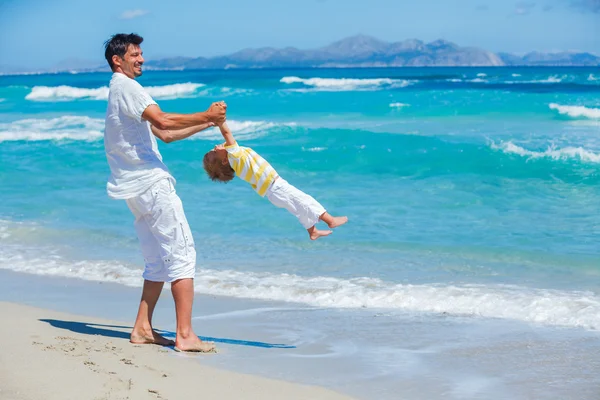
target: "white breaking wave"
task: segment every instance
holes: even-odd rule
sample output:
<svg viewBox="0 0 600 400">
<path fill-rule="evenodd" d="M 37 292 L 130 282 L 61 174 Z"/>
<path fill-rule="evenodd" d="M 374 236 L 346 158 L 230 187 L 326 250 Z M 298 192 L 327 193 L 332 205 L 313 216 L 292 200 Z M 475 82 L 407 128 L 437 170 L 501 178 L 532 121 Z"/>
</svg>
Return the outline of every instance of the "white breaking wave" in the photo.
<svg viewBox="0 0 600 400">
<path fill-rule="evenodd" d="M 274 129 L 281 128 L 295 128 L 297 123 L 276 123 L 264 121 L 243 121 L 227 120 L 227 124 L 234 135 L 238 138 L 245 140 L 255 139 L 264 136 Z M 222 136 L 218 128 L 214 127 L 201 132 L 191 137 L 192 139 L 211 140 L 222 140 Z"/>
<path fill-rule="evenodd" d="M 600 78 L 596 77 L 592 74 L 589 74 L 588 78 L 586 79 L 589 81 L 596 81 L 600 80 Z"/>
<path fill-rule="evenodd" d="M 390 102 L 389 107 L 394 108 L 400 108 L 409 107 L 410 105 L 411 104 L 399 103 L 401 102 L 397 102 L 395 103 L 391 103 Z"/>
<path fill-rule="evenodd" d="M 391 309 L 422 313 L 444 313 L 455 315 L 518 320 L 541 324 L 583 328 L 600 330 L 600 299 L 592 293 L 534 289 L 522 287 L 495 285 L 420 285 L 396 284 L 368 277 L 341 279 L 330 277 L 305 277 L 289 274 L 273 274 L 224 270 L 198 269 L 195 279 L 195 291 L 202 294 L 299 303 L 317 307 Z M 47 250 L 44 256 L 38 257 L 22 248 L 7 255 L 6 246 L 0 255 L 0 268 L 39 275 L 51 275 L 95 281 L 116 283 L 136 287 L 142 286 L 141 267 L 122 263 L 116 261 L 68 260 Z"/>
<path fill-rule="evenodd" d="M 475 76 L 480 77 L 485 77 L 488 75 L 484 73 L 479 73 Z"/>
<path fill-rule="evenodd" d="M 499 150 L 508 154 L 515 154 L 533 159 L 542 158 L 550 158 L 556 160 L 578 160 L 583 162 L 600 163 L 600 154 L 598 154 L 580 147 L 569 147 L 558 149 L 550 146 L 546 151 L 534 151 L 528 150 L 509 141 L 510 142 L 504 142 L 499 145 L 492 143 L 491 145 L 492 149 Z"/>
<path fill-rule="evenodd" d="M 162 99 L 170 99 L 183 97 L 187 97 L 193 94 L 198 88 L 206 86 L 204 84 L 187 82 L 187 83 L 176 84 L 161 86 L 149 86 L 144 88 L 153 98 Z"/>
<path fill-rule="evenodd" d="M 98 88 L 80 88 L 62 85 L 64 86 L 35 86 L 25 98 L 32 101 L 61 101 L 84 100 L 108 100 L 109 88 L 105 86 Z M 205 86 L 204 84 L 194 83 L 186 83 L 176 84 L 161 86 L 149 86 L 144 88 L 153 98 L 160 99 L 168 99 L 184 97 L 188 97 L 194 94 L 198 88 Z"/>
<path fill-rule="evenodd" d="M 97 140 L 103 137 L 104 123 L 103 119 L 92 118 L 85 116 L 62 116 L 57 118 L 45 119 L 24 119 L 9 123 L 0 123 L 0 142 L 5 141 L 30 141 L 53 140 L 61 140 L 65 139 L 90 141 Z"/>
<path fill-rule="evenodd" d="M 313 152 L 321 152 L 327 150 L 327 147 L 318 147 L 306 148 L 302 147 L 302 151 Z"/>
<path fill-rule="evenodd" d="M 91 141 L 103 139 L 105 119 L 92 118 L 85 116 L 62 116 L 57 118 L 45 119 L 26 119 L 8 123 L 0 123 L 0 141 L 32 141 L 55 140 L 74 140 Z M 296 127 L 296 123 L 276 123 L 264 121 L 239 121 L 231 120 L 228 124 L 233 133 L 246 140 L 262 136 L 268 133 L 272 128 L 290 128 Z M 190 139 L 221 140 L 221 136 L 217 128 L 212 128 L 192 136 Z"/>
<path fill-rule="evenodd" d="M 582 106 L 575 106 L 561 105 L 556 103 L 552 103 L 548 105 L 550 109 L 558 111 L 560 114 L 567 115 L 574 118 L 583 117 L 591 119 L 600 119 L 600 109 L 594 108 L 589 108 Z"/>
<path fill-rule="evenodd" d="M 512 77 L 520 77 L 521 75 L 522 74 L 514 73 L 513 72 Z"/>
<path fill-rule="evenodd" d="M 497 285 L 401 284 L 368 277 L 345 279 L 324 276 L 306 277 L 290 274 L 280 274 L 234 270 L 198 269 L 194 280 L 196 293 L 244 298 L 301 303 L 317 307 L 391 309 L 420 313 L 443 313 L 478 317 L 511 319 L 543 324 L 600 330 L 600 297 L 591 292 L 537 289 L 519 286 Z M 40 275 L 49 275 L 120 284 L 137 287 L 142 285 L 142 266 L 111 260 L 74 260 L 63 258 L 58 250 L 48 245 L 31 245 L 33 238 L 52 237 L 59 233 L 31 223 L 22 223 L 0 220 L 0 268 L 14 271 Z"/>
<path fill-rule="evenodd" d="M 559 83 L 563 81 L 566 77 L 565 76 L 559 77 L 555 75 L 549 77 L 545 79 L 533 80 L 509 81 L 505 81 L 504 83 L 509 84 L 515 84 L 534 83 L 541 83 L 545 84 L 550 83 Z M 514 73 L 513 76 L 515 76 Z"/>
<path fill-rule="evenodd" d="M 555 75 L 553 76 L 551 76 L 544 80 L 540 80 L 536 82 L 545 83 L 557 83 L 562 82 L 563 78 L 564 80 L 564 75 L 563 77 L 559 77 Z"/>
<path fill-rule="evenodd" d="M 33 87 L 30 93 L 25 97 L 27 100 L 40 101 L 55 101 L 60 100 L 64 101 L 80 99 L 101 100 L 107 100 L 109 91 L 108 87 L 104 87 L 93 89 L 70 87 L 72 86 L 60 86 L 55 87 L 41 86 L 37 86 Z"/>
<path fill-rule="evenodd" d="M 301 277 L 296 275 L 204 270 L 196 278 L 196 290 L 202 293 L 267 300 L 276 300 L 302 303 L 322 307 L 351 308 L 378 308 L 397 309 L 418 312 L 449 313 L 449 314 L 512 319 L 554 325 L 585 327 L 591 329 L 600 329 L 600 300 L 592 293 L 529 289 L 522 287 L 495 285 L 419 285 L 395 284 L 377 279 L 363 277 L 346 280 L 329 277 Z"/>
<path fill-rule="evenodd" d="M 480 78 L 468 79 L 450 78 L 452 79 L 446 79 L 446 81 L 456 83 L 468 82 L 477 83 L 487 83 L 488 81 L 484 79 Z"/>
<path fill-rule="evenodd" d="M 396 88 L 409 86 L 413 83 L 407 80 L 403 80 L 386 78 L 357 79 L 351 78 L 320 78 L 318 77 L 305 79 L 293 76 L 289 76 L 287 77 L 283 77 L 280 81 L 281 83 L 290 84 L 299 83 L 313 88 L 313 90 L 330 91 L 342 91 L 365 90 L 375 90 L 385 88 Z"/>
</svg>

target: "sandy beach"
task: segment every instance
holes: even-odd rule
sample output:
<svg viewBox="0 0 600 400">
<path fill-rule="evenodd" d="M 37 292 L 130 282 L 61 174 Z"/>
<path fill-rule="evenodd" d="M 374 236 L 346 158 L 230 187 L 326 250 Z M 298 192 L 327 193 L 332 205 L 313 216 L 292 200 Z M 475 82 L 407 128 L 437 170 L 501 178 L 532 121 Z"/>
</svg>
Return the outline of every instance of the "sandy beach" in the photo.
<svg viewBox="0 0 600 400">
<path fill-rule="evenodd" d="M 133 345 L 128 342 L 128 327 L 118 322 L 58 312 L 7 302 L 0 302 L 0 317 L 3 322 L 0 328 L 0 340 L 6 344 L 0 354 L 0 398 L 4 400 L 133 399 L 180 399 L 199 394 L 206 399 L 314 399 L 341 400 L 350 398 L 325 389 L 263 378 L 255 376 L 225 371 L 203 365 L 199 357 L 218 357 L 218 354 L 202 355 L 179 354 L 168 348 L 151 345 Z"/>
</svg>

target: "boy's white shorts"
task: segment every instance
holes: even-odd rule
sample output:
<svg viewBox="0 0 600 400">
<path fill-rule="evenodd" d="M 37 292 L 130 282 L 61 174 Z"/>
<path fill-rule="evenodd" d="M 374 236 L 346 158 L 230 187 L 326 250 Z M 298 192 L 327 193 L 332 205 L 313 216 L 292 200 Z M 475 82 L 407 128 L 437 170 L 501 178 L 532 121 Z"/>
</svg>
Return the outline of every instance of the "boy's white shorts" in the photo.
<svg viewBox="0 0 600 400">
<path fill-rule="evenodd" d="M 286 208 L 291 214 L 295 215 L 306 230 L 317 224 L 321 215 L 326 212 L 324 207 L 312 197 L 306 194 L 290 184 L 279 176 L 266 192 L 267 197 L 271 203 L 280 208 Z"/>
<path fill-rule="evenodd" d="M 161 282 L 172 282 L 180 279 L 195 278 L 196 253 L 194 243 L 189 225 L 185 216 L 181 200 L 176 193 L 173 183 L 170 179 L 165 178 L 152 185 L 147 191 L 136 197 L 127 199 L 127 204 L 135 217 L 134 225 L 136 229 L 145 263 L 143 278 L 150 281 Z"/>
</svg>

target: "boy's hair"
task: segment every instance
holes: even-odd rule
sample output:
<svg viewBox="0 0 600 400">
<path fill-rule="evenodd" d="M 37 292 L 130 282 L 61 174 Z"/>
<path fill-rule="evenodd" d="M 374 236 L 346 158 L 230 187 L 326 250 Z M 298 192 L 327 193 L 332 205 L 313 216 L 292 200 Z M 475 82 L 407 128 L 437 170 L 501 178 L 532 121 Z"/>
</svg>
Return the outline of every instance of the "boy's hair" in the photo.
<svg viewBox="0 0 600 400">
<path fill-rule="evenodd" d="M 138 46 L 143 42 L 143 37 L 140 36 L 134 33 L 128 34 L 119 33 L 114 35 L 104 43 L 105 49 L 105 57 L 111 69 L 114 67 L 112 59 L 113 55 L 117 55 L 122 59 L 127 52 L 128 46 L 132 44 Z"/>
<path fill-rule="evenodd" d="M 216 155 L 213 151 L 208 151 L 205 155 L 203 159 L 203 166 L 207 174 L 212 181 L 217 181 L 225 183 L 230 181 L 235 177 L 235 172 L 229 163 L 224 164 L 218 159 Z"/>
</svg>

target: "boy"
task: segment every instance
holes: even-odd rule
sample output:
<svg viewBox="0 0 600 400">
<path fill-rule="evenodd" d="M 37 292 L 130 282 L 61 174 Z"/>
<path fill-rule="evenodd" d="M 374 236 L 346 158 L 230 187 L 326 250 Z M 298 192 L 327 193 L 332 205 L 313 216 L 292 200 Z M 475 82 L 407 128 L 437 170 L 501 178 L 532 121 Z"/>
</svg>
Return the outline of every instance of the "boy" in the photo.
<svg viewBox="0 0 600 400">
<path fill-rule="evenodd" d="M 280 177 L 270 164 L 250 148 L 238 146 L 225 121 L 218 126 L 225 140 L 225 144 L 217 145 L 210 151 L 205 154 L 203 161 L 204 169 L 212 181 L 228 182 L 236 175 L 250 184 L 257 193 L 262 197 L 266 196 L 275 206 L 286 209 L 292 214 L 298 218 L 300 222 L 308 232 L 311 240 L 315 240 L 323 236 L 331 235 L 332 230 L 317 230 L 316 223 L 320 220 L 324 221 L 330 228 L 335 228 L 346 223 L 348 219 L 346 216 L 338 217 L 331 216 L 315 199 L 299 190 Z"/>
</svg>

